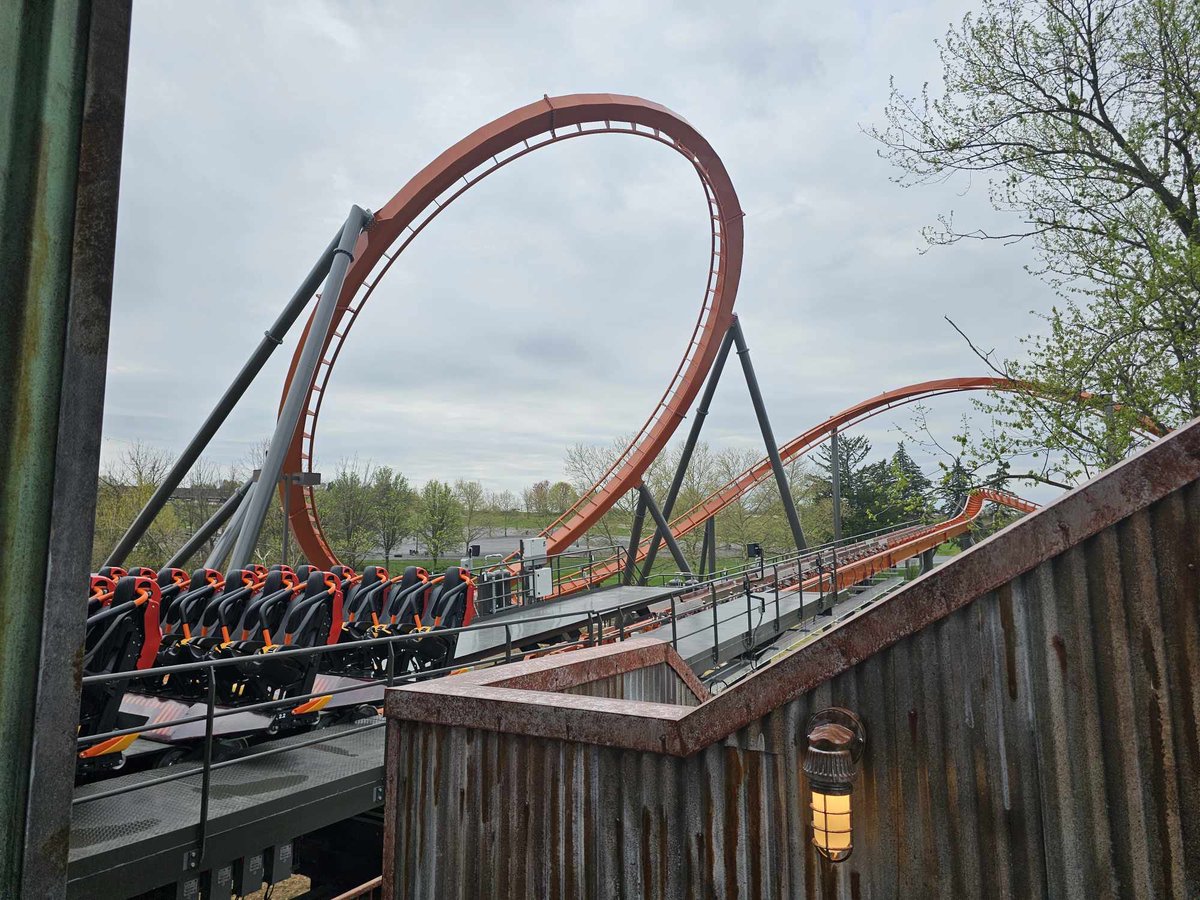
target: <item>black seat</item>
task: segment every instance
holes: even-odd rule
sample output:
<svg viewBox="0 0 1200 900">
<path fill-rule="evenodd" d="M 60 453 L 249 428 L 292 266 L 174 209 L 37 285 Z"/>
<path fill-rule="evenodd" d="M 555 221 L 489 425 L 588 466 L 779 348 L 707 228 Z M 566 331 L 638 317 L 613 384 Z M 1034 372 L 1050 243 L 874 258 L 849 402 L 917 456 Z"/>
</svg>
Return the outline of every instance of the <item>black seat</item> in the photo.
<svg viewBox="0 0 1200 900">
<path fill-rule="evenodd" d="M 399 634 L 416 626 L 418 616 L 424 615 L 430 578 L 427 571 L 422 567 L 410 566 L 405 569 L 400 582 L 391 592 L 386 606 L 381 613 L 381 623 L 391 625 Z"/>
<path fill-rule="evenodd" d="M 343 597 L 340 580 L 334 573 L 317 571 L 310 574 L 303 595 L 288 607 L 281 624 L 279 642 L 285 646 L 310 647 L 337 643 L 341 634 L 343 618 Z"/>
<path fill-rule="evenodd" d="M 354 582 L 357 575 L 356 571 L 352 567 L 345 565 L 335 565 L 328 570 L 337 577 L 341 583 L 344 594 Z"/>
<path fill-rule="evenodd" d="M 221 653 L 246 657 L 246 664 L 219 670 L 218 691 L 227 702 L 250 702 L 278 695 L 298 695 L 310 692 L 322 659 L 316 653 L 300 656 L 287 652 L 293 648 L 304 648 L 336 643 L 342 625 L 342 596 L 340 582 L 331 572 L 313 571 L 309 576 L 301 595 L 287 602 L 266 603 L 258 613 L 265 620 L 258 637 L 222 646 Z"/>
<path fill-rule="evenodd" d="M 306 584 L 309 577 L 312 573 L 320 571 L 317 567 L 309 565 L 302 565 L 295 568 L 295 574 L 300 584 Z"/>
<path fill-rule="evenodd" d="M 111 604 L 89 618 L 86 625 L 83 670 L 85 676 L 130 672 L 149 668 L 154 662 L 161 638 L 159 619 L 160 590 L 154 579 L 137 576 L 126 576 L 117 581 Z M 114 730 L 129 678 L 83 685 L 81 695 L 79 733 L 82 737 Z M 103 762 L 111 768 L 120 763 L 120 753 L 132 740 L 132 736 L 119 736 L 84 748 L 79 754 L 81 759 L 95 763 L 101 757 L 114 757 Z"/>
<path fill-rule="evenodd" d="M 91 616 L 110 605 L 113 598 L 116 583 L 113 579 L 97 574 L 90 575 L 89 596 L 87 610 L 87 617 Z"/>
<path fill-rule="evenodd" d="M 265 645 L 270 643 L 278 632 L 288 606 L 301 586 L 291 569 L 283 568 L 269 571 L 261 591 L 246 607 L 230 636 L 235 643 L 250 641 Z"/>
<path fill-rule="evenodd" d="M 160 609 L 164 610 L 173 599 L 188 588 L 190 581 L 188 573 L 183 569 L 168 567 L 158 571 L 156 579 L 161 591 Z"/>
<path fill-rule="evenodd" d="M 224 588 L 205 607 L 198 621 L 198 632 L 192 636 L 202 644 L 229 641 L 256 589 L 261 583 L 252 569 L 244 568 L 226 572 Z"/>
<path fill-rule="evenodd" d="M 448 568 L 431 591 L 422 621 L 421 638 L 413 642 L 414 660 L 419 661 L 419 668 L 437 669 L 449 665 L 457 642 L 457 634 L 445 635 L 438 632 L 461 627 L 473 619 L 475 584 L 468 571 L 460 567 L 454 566 Z"/>
<path fill-rule="evenodd" d="M 359 636 L 372 626 L 380 624 L 382 612 L 387 603 L 390 587 L 390 574 L 384 567 L 370 566 L 365 568 L 359 582 L 351 586 L 349 592 L 345 594 L 344 607 L 346 626 Z"/>
<path fill-rule="evenodd" d="M 448 568 L 431 596 L 426 612 L 427 624 L 435 628 L 452 629 L 468 624 L 473 616 L 474 596 L 475 584 L 468 571 L 460 567 L 454 566 Z"/>
<path fill-rule="evenodd" d="M 163 635 L 171 641 L 191 636 L 192 629 L 196 627 L 206 605 L 219 589 L 224 579 L 222 573 L 214 569 L 202 568 L 194 571 L 190 578 L 186 589 L 178 592 L 165 608 L 162 618 Z"/>
</svg>

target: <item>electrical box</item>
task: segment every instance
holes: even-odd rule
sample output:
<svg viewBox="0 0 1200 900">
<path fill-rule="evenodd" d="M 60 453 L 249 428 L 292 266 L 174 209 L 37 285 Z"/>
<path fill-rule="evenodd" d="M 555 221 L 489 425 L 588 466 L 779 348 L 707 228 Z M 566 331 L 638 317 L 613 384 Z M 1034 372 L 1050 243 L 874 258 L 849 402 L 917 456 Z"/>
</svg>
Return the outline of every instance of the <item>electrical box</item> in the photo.
<svg viewBox="0 0 1200 900">
<path fill-rule="evenodd" d="M 291 842 L 287 842 L 268 849 L 264 854 L 264 870 L 265 880 L 268 885 L 273 885 L 290 877 L 293 871 L 293 846 Z"/>
<path fill-rule="evenodd" d="M 233 863 L 227 863 L 212 869 L 204 874 L 203 879 L 204 886 L 203 895 L 208 900 L 229 900 L 233 894 Z"/>
<path fill-rule="evenodd" d="M 201 880 L 199 875 L 192 875 L 186 877 L 178 882 L 176 888 L 176 896 L 177 900 L 201 900 L 201 889 L 200 882 Z"/>
<path fill-rule="evenodd" d="M 257 892 L 263 883 L 263 857 L 261 853 L 237 861 L 234 865 L 234 878 L 235 894 L 243 896 Z"/>
<path fill-rule="evenodd" d="M 532 568 L 537 566 L 539 562 L 544 563 L 546 559 L 547 542 L 546 538 L 537 537 L 533 538 L 523 538 L 520 542 L 520 552 L 525 568 Z"/>
<path fill-rule="evenodd" d="M 547 566 L 543 566 L 533 570 L 533 592 L 536 599 L 542 599 L 550 596 L 553 592 L 553 575 L 551 567 Z"/>
</svg>

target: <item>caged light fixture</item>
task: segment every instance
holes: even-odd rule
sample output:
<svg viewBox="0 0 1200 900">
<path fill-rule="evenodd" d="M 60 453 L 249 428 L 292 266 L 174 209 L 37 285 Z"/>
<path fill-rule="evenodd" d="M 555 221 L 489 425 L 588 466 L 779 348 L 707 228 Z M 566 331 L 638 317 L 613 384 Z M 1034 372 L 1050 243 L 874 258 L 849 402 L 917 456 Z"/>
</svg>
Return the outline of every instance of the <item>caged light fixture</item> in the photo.
<svg viewBox="0 0 1200 900">
<path fill-rule="evenodd" d="M 832 706 L 815 714 L 807 725 L 807 748 L 802 769 L 810 784 L 813 840 L 821 854 L 833 862 L 841 862 L 850 857 L 853 848 L 852 835 L 852 796 L 853 782 L 866 742 L 866 734 L 861 720 L 849 710 Z"/>
</svg>

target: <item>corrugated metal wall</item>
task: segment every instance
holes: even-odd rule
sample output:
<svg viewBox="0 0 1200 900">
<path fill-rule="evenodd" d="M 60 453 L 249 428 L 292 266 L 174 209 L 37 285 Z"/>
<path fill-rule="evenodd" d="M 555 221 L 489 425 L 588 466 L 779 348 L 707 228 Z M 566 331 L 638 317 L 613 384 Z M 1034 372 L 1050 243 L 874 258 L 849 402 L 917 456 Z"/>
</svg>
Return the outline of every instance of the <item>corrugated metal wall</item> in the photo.
<svg viewBox="0 0 1200 900">
<path fill-rule="evenodd" d="M 401 770 L 391 773 L 395 897 L 742 897 L 890 898 L 899 897 L 1194 898 L 1200 894 L 1200 489 L 1195 482 L 860 663 L 713 746 L 686 758 L 409 721 L 388 723 Z M 810 713 L 831 704 L 847 705 L 863 716 L 870 739 L 855 793 L 854 855 L 838 868 L 822 863 L 813 848 L 801 780 L 799 735 Z"/>
<path fill-rule="evenodd" d="M 677 672 L 668 663 L 660 663 L 566 688 L 561 692 L 579 695 L 693 706 L 698 704 L 699 700 Z"/>
</svg>

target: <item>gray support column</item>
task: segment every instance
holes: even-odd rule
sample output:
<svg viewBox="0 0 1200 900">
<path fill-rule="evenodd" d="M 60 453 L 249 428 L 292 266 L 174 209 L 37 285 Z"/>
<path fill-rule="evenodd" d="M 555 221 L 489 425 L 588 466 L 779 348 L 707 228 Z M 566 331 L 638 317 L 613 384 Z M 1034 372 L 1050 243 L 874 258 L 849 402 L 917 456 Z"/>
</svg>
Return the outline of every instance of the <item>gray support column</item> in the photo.
<svg viewBox="0 0 1200 900">
<path fill-rule="evenodd" d="M 84 632 L 83 587 L 90 569 L 110 316 L 129 41 L 130 3 L 42 2 L 12 0 L 0 4 L 0 103 L 5 111 L 0 140 L 0 320 L 6 358 L 0 369 L 0 606 L 0 848 L 0 898 L 60 898 L 65 896 L 79 701 L 79 668 Z"/>
<path fill-rule="evenodd" d="M 706 532 L 708 536 L 709 555 L 709 561 L 708 570 L 711 575 L 716 573 L 717 567 L 717 546 L 715 522 L 715 518 L 710 516 L 706 522 Z"/>
<path fill-rule="evenodd" d="M 760 429 L 797 550 L 802 551 L 806 549 L 807 545 L 782 464 L 756 376 L 742 330 L 738 319 L 735 315 L 731 329 Z"/>
<path fill-rule="evenodd" d="M 831 458 L 832 462 L 831 471 L 832 496 L 833 536 L 835 543 L 840 542 L 843 536 L 841 501 L 840 470 L 840 451 L 838 430 L 834 428 L 831 433 Z"/>
<path fill-rule="evenodd" d="M 727 329 L 710 372 L 707 382 L 697 408 L 693 422 L 681 453 L 681 457 L 662 507 L 663 517 L 669 521 L 695 447 L 729 354 L 733 339 L 732 329 Z M 643 568 L 643 580 L 649 576 L 655 561 L 658 550 L 665 536 L 661 529 L 656 529 L 655 535 L 650 545 Z"/>
<path fill-rule="evenodd" d="M 637 550 L 640 543 L 642 529 L 646 512 L 645 496 L 639 491 L 631 528 L 627 555 L 622 578 L 622 585 L 632 585 L 637 569 Z"/>
<path fill-rule="evenodd" d="M 647 508 L 659 528 L 663 530 L 668 547 L 680 571 L 690 576 L 692 573 L 689 565 L 673 535 L 663 514 L 647 488 L 642 483 L 638 489 L 645 502 Z M 649 573 L 643 570 L 640 582 L 644 584 L 649 577 Z"/>
<path fill-rule="evenodd" d="M 697 574 L 702 577 L 706 574 L 709 552 L 709 543 L 710 535 L 708 525 L 712 518 L 706 520 L 704 529 Z"/>
<path fill-rule="evenodd" d="M 176 567 L 188 561 L 237 509 L 253 483 L 253 477 L 246 480 L 213 514 L 184 545 L 163 564 L 164 567 Z"/>
<path fill-rule="evenodd" d="M 248 495 L 249 503 L 230 560 L 230 568 L 243 567 L 251 558 L 269 506 L 271 494 L 280 480 L 285 457 L 303 413 L 311 381 L 318 365 L 357 240 L 368 219 L 367 213 L 355 204 L 351 210 L 342 230 L 312 322 L 277 423 L 259 480 Z"/>
<path fill-rule="evenodd" d="M 340 231 L 333 238 L 274 323 L 265 333 L 254 351 L 153 494 L 105 561 L 105 565 L 118 565 L 124 561 L 177 488 L 266 362 L 310 300 L 328 271 L 340 237 Z"/>
<path fill-rule="evenodd" d="M 934 568 L 935 547 L 921 553 L 921 570 L 922 574 L 929 572 Z"/>
<path fill-rule="evenodd" d="M 250 502 L 250 491 L 243 497 L 231 519 L 204 563 L 205 568 L 221 569 L 224 561 L 231 551 L 241 527 Z"/>
</svg>

